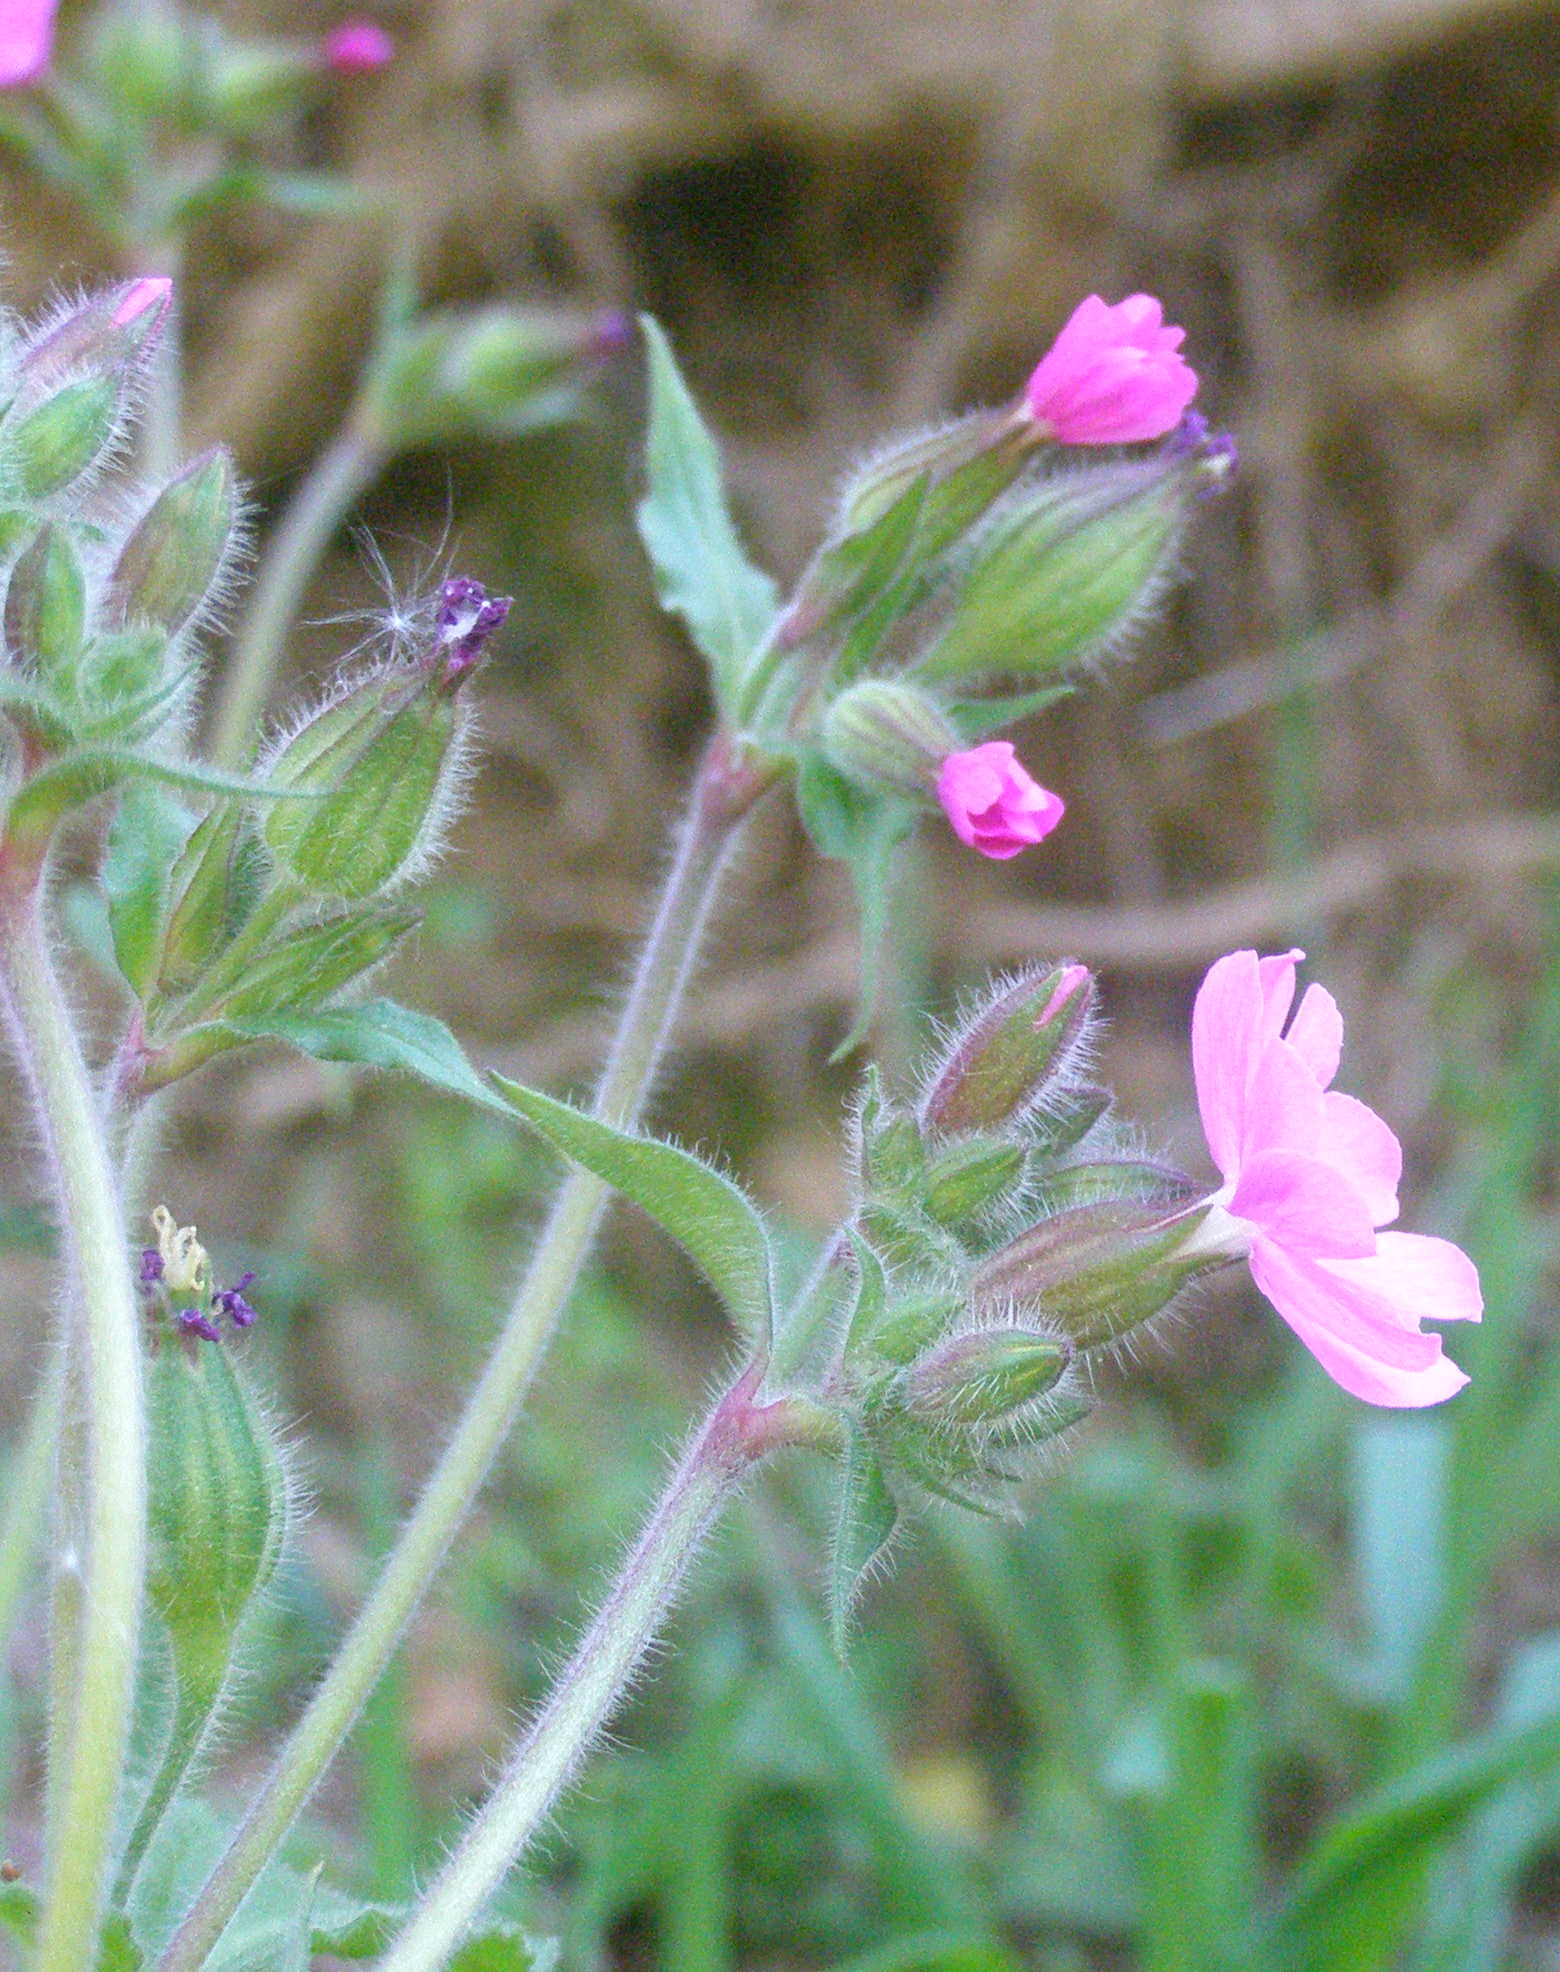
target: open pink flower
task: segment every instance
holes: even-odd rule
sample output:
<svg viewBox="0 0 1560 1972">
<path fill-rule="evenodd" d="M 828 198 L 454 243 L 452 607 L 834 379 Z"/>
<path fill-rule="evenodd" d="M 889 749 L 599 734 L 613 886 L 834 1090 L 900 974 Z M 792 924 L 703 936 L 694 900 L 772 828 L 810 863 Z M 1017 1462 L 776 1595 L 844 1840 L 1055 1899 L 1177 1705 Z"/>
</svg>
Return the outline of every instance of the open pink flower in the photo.
<svg viewBox="0 0 1560 1972">
<path fill-rule="evenodd" d="M 1216 961 L 1197 994 L 1192 1023 L 1193 1064 L 1200 1112 L 1211 1155 L 1226 1181 L 1197 1240 L 1247 1257 L 1256 1285 L 1336 1381 L 1353 1395 L 1382 1406 L 1414 1407 L 1441 1402 L 1468 1380 L 1443 1352 L 1440 1336 L 1421 1331 L 1422 1320 L 1480 1319 L 1482 1301 L 1476 1268 L 1460 1248 L 1442 1239 L 1379 1230 L 1397 1218 L 1402 1149 L 1390 1127 L 1363 1103 L 1329 1088 L 1341 1054 L 1342 1020 L 1334 999 L 1320 985 L 1310 984 L 1289 1023 L 1299 951 L 1263 958 L 1244 950 Z"/>
<path fill-rule="evenodd" d="M 1196 393 L 1199 379 L 1178 351 L 1185 331 L 1163 323 L 1163 305 L 1154 297 L 1139 292 L 1112 306 L 1093 294 L 1079 305 L 1025 385 L 1024 400 L 1028 413 L 1063 444 L 1110 444 L 1152 439 L 1172 432 Z"/>
<path fill-rule="evenodd" d="M 0 88 L 24 87 L 37 81 L 48 68 L 52 53 L 53 31 L 57 0 L 0 0 Z"/>
<path fill-rule="evenodd" d="M 994 859 L 1006 859 L 1047 836 L 1062 818 L 1066 806 L 1060 797 L 1037 784 L 1017 759 L 1013 744 L 1006 741 L 991 741 L 947 755 L 941 764 L 936 783 L 936 795 L 956 835 L 969 846 Z"/>
<path fill-rule="evenodd" d="M 394 56 L 394 43 L 389 33 L 374 21 L 355 17 L 343 23 L 326 35 L 322 44 L 322 53 L 326 66 L 336 73 L 346 75 L 371 72 L 386 65 Z"/>
</svg>

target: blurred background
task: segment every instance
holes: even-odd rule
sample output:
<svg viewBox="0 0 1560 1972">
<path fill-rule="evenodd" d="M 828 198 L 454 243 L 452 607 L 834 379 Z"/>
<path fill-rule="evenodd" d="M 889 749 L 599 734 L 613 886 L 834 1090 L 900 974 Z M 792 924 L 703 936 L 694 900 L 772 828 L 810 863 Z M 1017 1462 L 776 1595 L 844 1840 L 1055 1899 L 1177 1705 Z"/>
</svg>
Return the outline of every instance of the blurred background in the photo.
<svg viewBox="0 0 1560 1972">
<path fill-rule="evenodd" d="M 1463 1240 L 1485 1272 L 1487 1326 L 1450 1344 L 1475 1381 L 1444 1412 L 1393 1417 L 1349 1403 L 1240 1280 L 1203 1300 L 1113 1379 L 1099 1414 L 1010 1526 L 930 1516 L 867 1604 L 848 1671 L 820 1625 L 808 1476 L 782 1470 L 712 1550 L 662 1660 L 511 1902 L 579 1968 L 892 1972 L 1207 1972 L 1228 1966 L 1524 1972 L 1560 1966 L 1560 1726 L 1560 1652 L 1560 1354 L 1555 1115 L 1560 1086 L 1560 8 L 1531 0 L 426 0 L 379 10 L 397 59 L 333 92 L 281 164 L 336 164 L 382 199 L 378 221 L 227 216 L 197 240 L 183 285 L 191 350 L 188 444 L 232 443 L 252 491 L 257 537 L 339 424 L 395 240 L 409 235 L 428 298 L 650 309 L 665 323 L 724 448 L 749 543 L 782 578 L 799 574 L 842 474 L 881 436 L 1014 391 L 1081 294 L 1153 290 L 1185 328 L 1209 418 L 1239 435 L 1239 483 L 1190 532 L 1182 582 L 1127 659 L 1016 737 L 1070 815 L 1043 851 L 991 866 L 928 827 L 903 872 L 895 950 L 906 996 L 932 1014 L 997 965 L 1069 954 L 1102 968 L 1108 1079 L 1156 1146 L 1201 1172 L 1185 1034 L 1195 983 L 1223 950 L 1302 944 L 1345 1008 L 1345 1081 L 1406 1139 L 1405 1222 Z M 393 462 L 358 509 L 396 585 L 414 589 L 441 552 L 518 603 L 483 685 L 485 753 L 473 800 L 392 989 L 449 1019 L 478 1059 L 556 1090 L 585 1084 L 707 712 L 700 664 L 656 607 L 632 527 L 643 402 L 630 350 L 561 430 Z M 258 1268 L 256 1355 L 299 1435 L 314 1501 L 218 1786 L 240 1791 L 330 1648 L 486 1348 L 553 1171 L 501 1123 L 413 1089 L 267 1054 L 198 1077 L 178 1095 L 160 1196 L 200 1227 L 224 1274 Z M 347 1879 L 393 1897 L 425 1873 L 620 1547 L 727 1348 L 715 1308 L 645 1221 L 619 1213 L 508 1457 L 314 1814 Z M 806 1247 L 841 1210 L 838 1137 L 852 1070 L 827 1064 L 849 1014 L 857 952 L 849 886 L 776 803 L 762 812 L 689 1009 L 657 1121 L 727 1155 Z M 49 1247 L 18 1134 L 0 1202 L 0 1434 L 14 1438 L 36 1370 Z M 0 183 L 10 299 L 125 272 L 64 204 L 13 170 Z M 30 1855 L 42 1611 L 14 1641 L 0 1718 L 4 1844 Z M 322 675 L 351 632 L 321 620 L 383 603 L 373 556 L 344 530 L 316 580 L 290 654 L 295 685 Z M 338 16 L 278 1 L 226 10 L 246 30 L 324 32 Z M 892 1067 L 918 1044 L 909 1021 L 878 1037 Z"/>
</svg>

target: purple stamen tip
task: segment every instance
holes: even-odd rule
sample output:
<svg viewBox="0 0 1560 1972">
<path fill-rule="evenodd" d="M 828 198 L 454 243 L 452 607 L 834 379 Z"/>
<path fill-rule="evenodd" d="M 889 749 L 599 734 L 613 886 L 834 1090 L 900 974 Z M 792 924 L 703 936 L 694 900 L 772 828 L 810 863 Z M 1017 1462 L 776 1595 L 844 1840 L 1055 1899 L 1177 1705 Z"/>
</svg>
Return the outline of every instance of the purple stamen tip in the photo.
<svg viewBox="0 0 1560 1972">
<path fill-rule="evenodd" d="M 180 1312 L 176 1319 L 183 1332 L 214 1343 L 220 1340 L 220 1332 L 214 1323 L 197 1309 L 192 1307 Z"/>
<path fill-rule="evenodd" d="M 600 359 L 606 359 L 619 354 L 632 346 L 635 336 L 635 323 L 632 315 L 623 310 L 613 309 L 604 311 L 595 317 L 591 325 L 588 342 L 588 353 Z"/>
<path fill-rule="evenodd" d="M 164 1262 L 159 1250 L 155 1248 L 148 1248 L 141 1251 L 138 1279 L 141 1284 L 148 1286 L 161 1280 L 164 1273 Z"/>
<path fill-rule="evenodd" d="M 252 1325 L 257 1318 L 257 1311 L 245 1297 L 245 1290 L 256 1278 L 254 1271 L 249 1270 L 233 1285 L 215 1293 L 212 1298 L 212 1308 L 226 1315 L 235 1327 L 244 1329 Z"/>
<path fill-rule="evenodd" d="M 489 635 L 505 621 L 512 607 L 512 598 L 489 595 L 483 584 L 470 577 L 456 577 L 444 582 L 435 619 L 445 653 L 445 680 L 458 680 L 477 663 Z"/>
<path fill-rule="evenodd" d="M 1213 433 L 1205 416 L 1195 411 L 1188 411 L 1167 442 L 1166 450 L 1169 457 L 1186 459 L 1199 469 L 1207 482 L 1203 490 L 1210 493 L 1222 490 L 1239 465 L 1239 451 L 1234 435 L 1226 432 Z"/>
</svg>

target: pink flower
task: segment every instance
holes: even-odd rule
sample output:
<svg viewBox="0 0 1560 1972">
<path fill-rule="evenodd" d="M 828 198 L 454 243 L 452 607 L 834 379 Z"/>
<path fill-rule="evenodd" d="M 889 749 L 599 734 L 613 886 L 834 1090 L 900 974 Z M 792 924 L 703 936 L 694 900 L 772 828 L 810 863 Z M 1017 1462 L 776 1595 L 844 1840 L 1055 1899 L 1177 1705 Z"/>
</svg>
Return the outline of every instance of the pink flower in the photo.
<svg viewBox="0 0 1560 1972">
<path fill-rule="evenodd" d="M 1037 784 L 1020 763 L 1010 741 L 991 741 L 947 755 L 940 765 L 935 793 L 956 835 L 969 846 L 994 859 L 1006 859 L 1046 837 L 1061 819 L 1066 806 L 1060 797 Z"/>
<path fill-rule="evenodd" d="M 326 35 L 321 45 L 325 65 L 337 74 L 348 75 L 371 72 L 385 66 L 394 56 L 394 43 L 389 34 L 378 24 L 368 19 L 354 18 L 343 23 Z"/>
<path fill-rule="evenodd" d="M 1334 999 L 1320 985 L 1310 984 L 1286 1029 L 1300 951 L 1266 958 L 1241 950 L 1214 963 L 1197 994 L 1192 1023 L 1193 1064 L 1200 1112 L 1210 1152 L 1225 1181 L 1193 1242 L 1247 1257 L 1255 1283 L 1337 1383 L 1355 1396 L 1382 1406 L 1414 1407 L 1441 1402 L 1468 1380 L 1442 1350 L 1441 1337 L 1421 1330 L 1422 1320 L 1480 1319 L 1483 1304 L 1476 1270 L 1464 1252 L 1446 1240 L 1379 1230 L 1397 1218 L 1402 1149 L 1390 1127 L 1363 1103 L 1329 1088 L 1341 1054 L 1342 1020 Z"/>
<path fill-rule="evenodd" d="M 57 0 L 0 0 L 0 88 L 23 87 L 36 82 L 48 68 L 52 53 L 53 29 Z"/>
<path fill-rule="evenodd" d="M 1106 444 L 1158 438 L 1173 430 L 1198 389 L 1198 377 L 1178 352 L 1185 330 L 1163 324 L 1162 304 L 1154 297 L 1140 292 L 1113 306 L 1093 294 L 1079 305 L 1028 380 L 1023 397 L 1029 416 L 1048 427 L 1052 436 L 1065 444 Z"/>
</svg>

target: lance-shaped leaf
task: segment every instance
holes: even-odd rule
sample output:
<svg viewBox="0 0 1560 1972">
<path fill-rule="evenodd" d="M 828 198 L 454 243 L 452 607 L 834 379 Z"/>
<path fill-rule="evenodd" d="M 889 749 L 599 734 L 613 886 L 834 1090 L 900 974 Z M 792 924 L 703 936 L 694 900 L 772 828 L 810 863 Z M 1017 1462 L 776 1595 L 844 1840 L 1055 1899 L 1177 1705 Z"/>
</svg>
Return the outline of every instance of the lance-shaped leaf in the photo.
<svg viewBox="0 0 1560 1972">
<path fill-rule="evenodd" d="M 874 1249 L 852 1229 L 849 1237 L 856 1270 L 856 1294 L 844 1345 L 844 1357 L 848 1362 L 856 1351 L 868 1343 L 882 1320 L 887 1308 L 887 1283 L 883 1267 Z"/>
<path fill-rule="evenodd" d="M 144 997 L 156 979 L 172 871 L 195 825 L 195 817 L 159 788 L 144 782 L 126 790 L 109 831 L 101 873 L 117 965 L 137 995 Z"/>
<path fill-rule="evenodd" d="M 717 448 L 680 373 L 666 336 L 652 317 L 640 318 L 648 352 L 650 411 L 646 450 L 648 490 L 637 511 L 638 528 L 654 569 L 662 606 L 683 618 L 693 639 L 710 664 L 716 693 L 728 706 L 735 703 L 746 667 L 772 622 L 778 597 L 772 579 L 750 561 L 738 537 L 727 503 Z"/>
<path fill-rule="evenodd" d="M 435 1017 L 377 998 L 357 1006 L 302 1013 L 273 1012 L 226 1019 L 209 1025 L 237 1040 L 278 1039 L 320 1059 L 410 1072 L 436 1087 L 474 1101 L 487 1108 L 508 1113 L 508 1106 L 498 1100 L 471 1064 L 463 1049 L 445 1024 Z"/>
<path fill-rule="evenodd" d="M 876 1015 L 881 983 L 881 964 L 892 892 L 894 850 L 914 826 L 915 808 L 901 798 L 870 794 L 856 787 L 816 753 L 803 761 L 796 778 L 797 809 L 812 841 L 822 854 L 847 862 L 853 878 L 860 918 L 861 973 L 858 1009 L 850 1030 L 829 1058 L 837 1062 L 863 1042 Z"/>
<path fill-rule="evenodd" d="M 842 1466 L 831 1548 L 829 1578 L 829 1607 L 831 1634 L 836 1652 L 843 1657 L 847 1649 L 850 1613 L 868 1572 L 883 1554 L 894 1533 L 898 1518 L 898 1507 L 873 1444 L 865 1432 L 853 1430 L 848 1437 Z"/>
<path fill-rule="evenodd" d="M 492 1079 L 517 1110 L 556 1147 L 645 1210 L 686 1251 L 710 1281 L 737 1327 L 753 1341 L 768 1346 L 772 1316 L 772 1268 L 769 1238 L 756 1209 L 732 1181 L 682 1148 L 623 1131 L 563 1102 L 496 1075 Z"/>
</svg>

